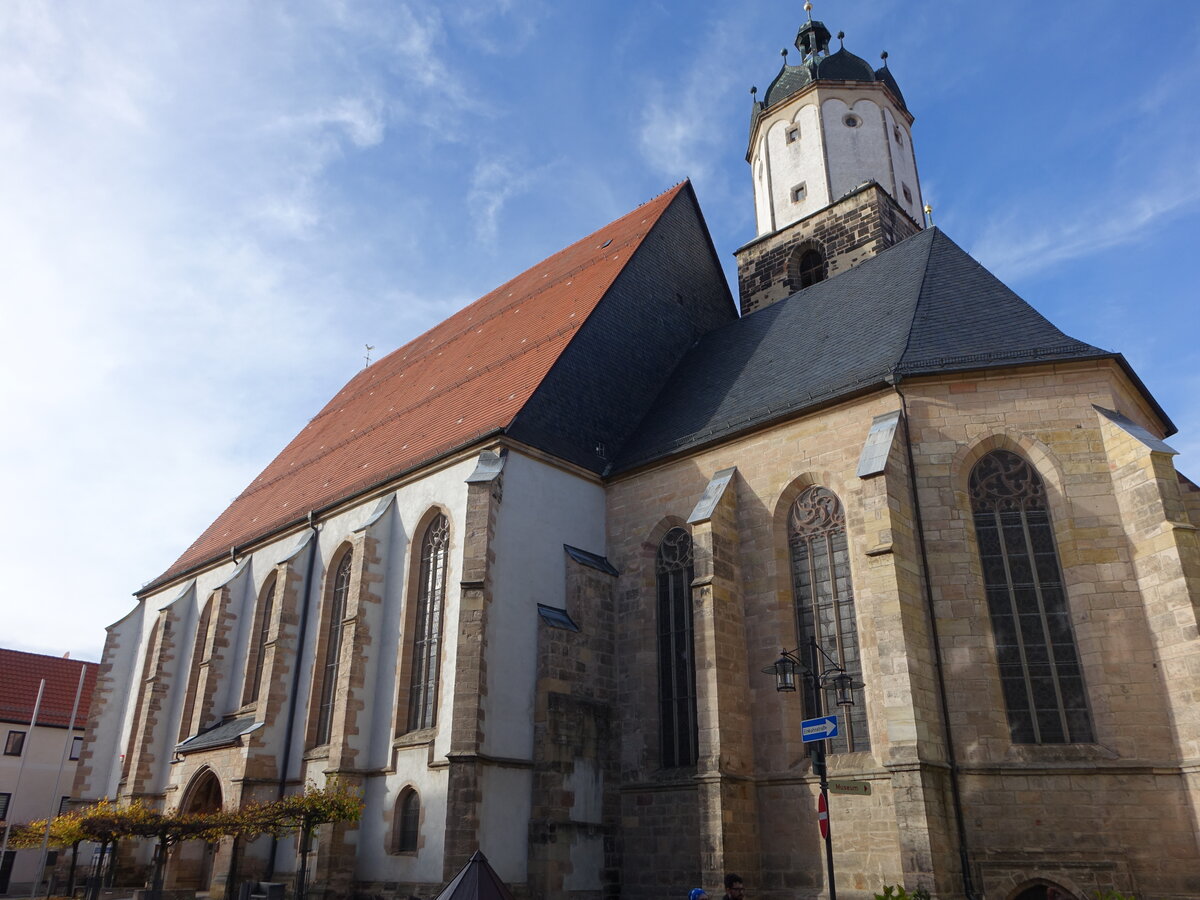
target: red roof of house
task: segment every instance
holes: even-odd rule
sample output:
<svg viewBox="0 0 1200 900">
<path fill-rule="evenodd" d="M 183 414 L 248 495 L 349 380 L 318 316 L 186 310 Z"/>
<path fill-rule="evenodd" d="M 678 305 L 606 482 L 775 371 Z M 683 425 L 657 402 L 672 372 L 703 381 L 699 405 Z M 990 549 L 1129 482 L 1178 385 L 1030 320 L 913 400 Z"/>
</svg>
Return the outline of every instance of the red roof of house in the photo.
<svg viewBox="0 0 1200 900">
<path fill-rule="evenodd" d="M 323 508 L 508 427 L 672 200 L 683 190 L 683 183 L 534 266 L 356 375 L 162 576 L 142 590 L 148 590 L 255 539 L 302 520 L 310 510 Z"/>
<path fill-rule="evenodd" d="M 70 723 L 72 710 L 78 685 L 81 666 L 87 665 L 87 671 L 75 721 L 75 728 L 82 729 L 86 723 L 99 664 L 0 648 L 0 722 L 29 724 L 34 710 L 41 679 L 47 679 L 38 714 L 37 724 L 67 727 Z"/>
</svg>

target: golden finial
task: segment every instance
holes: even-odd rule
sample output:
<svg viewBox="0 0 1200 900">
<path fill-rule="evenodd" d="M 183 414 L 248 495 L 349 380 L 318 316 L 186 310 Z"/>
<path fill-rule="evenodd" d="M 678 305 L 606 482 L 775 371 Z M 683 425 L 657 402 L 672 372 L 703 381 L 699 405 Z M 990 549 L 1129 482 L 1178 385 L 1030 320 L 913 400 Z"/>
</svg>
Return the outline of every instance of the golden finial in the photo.
<svg viewBox="0 0 1200 900">
<path fill-rule="evenodd" d="M 809 21 L 812 21 L 812 4 L 809 0 L 805 0 L 803 8 L 807 15 Z"/>
<path fill-rule="evenodd" d="M 927 225 L 931 226 L 934 225 L 932 215 L 933 211 L 933 207 L 927 203 L 923 208 L 924 214 L 927 220 Z"/>
</svg>

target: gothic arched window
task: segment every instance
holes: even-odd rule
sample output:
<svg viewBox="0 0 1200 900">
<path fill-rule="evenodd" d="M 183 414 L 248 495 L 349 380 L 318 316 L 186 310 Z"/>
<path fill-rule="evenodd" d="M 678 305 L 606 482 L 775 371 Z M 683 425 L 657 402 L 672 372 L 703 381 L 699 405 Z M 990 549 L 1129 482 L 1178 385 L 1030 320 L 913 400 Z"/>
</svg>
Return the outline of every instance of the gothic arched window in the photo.
<svg viewBox="0 0 1200 900">
<path fill-rule="evenodd" d="M 189 666 L 189 672 L 179 733 L 179 741 L 182 741 L 203 729 L 205 722 L 193 723 L 197 701 L 196 697 L 201 667 L 207 658 L 209 628 L 214 602 L 210 595 L 204 606 L 198 620 L 194 637 L 192 655 Z"/>
<path fill-rule="evenodd" d="M 1013 743 L 1056 743 L 1089 742 L 1093 739 L 1085 689 L 1042 480 L 1028 462 L 1011 451 L 997 450 L 981 458 L 970 474 L 969 489 L 987 600 Z"/>
<path fill-rule="evenodd" d="M 853 591 L 851 583 L 844 510 L 836 495 L 824 487 L 810 486 L 801 493 L 790 509 L 788 527 L 793 589 L 801 654 L 806 656 L 809 643 L 815 637 L 819 647 L 857 682 L 863 681 Z M 840 717 L 839 735 L 831 740 L 831 753 L 870 750 L 865 706 L 860 696 L 854 706 L 839 711 L 828 691 L 822 691 L 820 709 L 816 706 L 810 690 L 804 692 L 805 718 L 837 713 Z"/>
<path fill-rule="evenodd" d="M 410 787 L 405 789 L 396 803 L 393 825 L 393 852 L 402 853 L 418 851 L 420 818 L 420 799 L 416 791 Z"/>
<path fill-rule="evenodd" d="M 449 539 L 447 518 L 439 513 L 430 523 L 425 531 L 421 546 L 420 569 L 414 620 L 408 722 L 408 731 L 434 727 L 436 721 L 436 710 L 440 655 L 440 643 L 445 592 L 447 555 Z"/>
<path fill-rule="evenodd" d="M 659 709 L 661 765 L 666 768 L 696 764 L 697 756 L 697 722 L 691 584 L 694 578 L 692 539 L 685 529 L 676 527 L 667 532 L 658 548 L 656 560 L 658 665 L 659 669 Z"/>
<path fill-rule="evenodd" d="M 810 248 L 801 253 L 798 263 L 799 286 L 802 290 L 825 279 L 825 262 L 823 256 L 818 250 Z"/>
<path fill-rule="evenodd" d="M 253 637 L 244 692 L 244 704 L 257 702 L 260 692 L 260 685 L 273 612 L 273 606 L 275 591 L 275 579 L 271 578 L 267 586 L 260 596 L 255 613 L 256 628 Z"/>
<path fill-rule="evenodd" d="M 322 665 L 319 670 L 321 686 L 314 745 L 326 744 L 330 741 L 335 693 L 338 680 L 341 649 L 342 625 L 345 618 L 350 587 L 353 551 L 347 549 L 340 558 L 334 572 L 329 599 L 329 607 L 325 636 L 325 651 Z"/>
</svg>

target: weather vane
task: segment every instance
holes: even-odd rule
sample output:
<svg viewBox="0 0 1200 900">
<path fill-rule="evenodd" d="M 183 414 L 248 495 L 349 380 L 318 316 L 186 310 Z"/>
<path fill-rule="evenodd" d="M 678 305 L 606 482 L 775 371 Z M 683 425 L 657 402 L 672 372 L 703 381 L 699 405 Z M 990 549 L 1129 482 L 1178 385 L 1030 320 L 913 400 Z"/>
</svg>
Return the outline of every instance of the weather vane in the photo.
<svg viewBox="0 0 1200 900">
<path fill-rule="evenodd" d="M 364 358 L 365 362 L 364 368 L 369 366 L 371 363 L 371 351 L 376 348 L 374 345 L 364 344 L 366 351 Z"/>
</svg>

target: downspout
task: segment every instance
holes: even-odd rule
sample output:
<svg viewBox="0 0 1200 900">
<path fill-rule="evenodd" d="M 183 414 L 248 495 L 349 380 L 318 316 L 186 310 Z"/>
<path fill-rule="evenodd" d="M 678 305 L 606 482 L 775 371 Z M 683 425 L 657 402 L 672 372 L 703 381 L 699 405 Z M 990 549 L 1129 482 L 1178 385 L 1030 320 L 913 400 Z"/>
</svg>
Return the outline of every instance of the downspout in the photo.
<svg viewBox="0 0 1200 900">
<path fill-rule="evenodd" d="M 308 525 L 312 530 L 312 544 L 308 558 L 304 596 L 301 608 L 295 660 L 293 668 L 291 689 L 288 701 L 288 713 L 282 757 L 279 773 L 277 798 L 281 799 L 285 796 L 295 724 L 297 701 L 299 692 L 303 653 L 312 598 L 315 562 L 319 548 L 319 529 L 316 523 L 315 511 L 309 511 L 308 516 Z M 269 882 L 274 876 L 279 838 L 273 834 L 264 879 Z"/>
<path fill-rule="evenodd" d="M 906 399 L 899 387 L 900 375 L 893 373 L 890 380 L 901 401 L 905 443 L 908 465 L 909 485 L 914 512 L 915 530 L 917 535 L 925 597 L 930 625 L 933 654 L 949 769 L 952 803 L 958 835 L 960 863 L 964 895 L 969 900 L 974 900 L 978 897 L 972 881 L 963 807 L 959 783 L 959 775 L 950 720 L 945 677 L 932 586 L 932 580 L 915 468 L 915 462 Z"/>
</svg>

